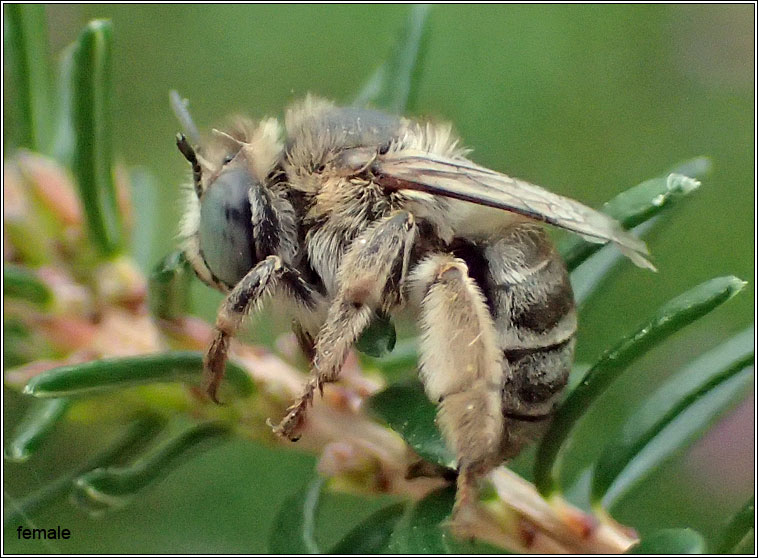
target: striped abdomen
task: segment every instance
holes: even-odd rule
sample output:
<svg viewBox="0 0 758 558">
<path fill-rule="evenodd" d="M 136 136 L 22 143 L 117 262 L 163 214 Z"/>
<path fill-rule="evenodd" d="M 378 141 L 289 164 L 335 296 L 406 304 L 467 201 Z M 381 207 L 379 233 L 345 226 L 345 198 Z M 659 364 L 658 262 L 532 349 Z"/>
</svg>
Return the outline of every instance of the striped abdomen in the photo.
<svg viewBox="0 0 758 558">
<path fill-rule="evenodd" d="M 499 344 L 504 356 L 503 414 L 505 421 L 503 452 L 505 458 L 515 456 L 527 442 L 540 434 L 548 424 L 553 411 L 568 380 L 573 360 L 574 338 L 577 324 L 573 294 L 565 266 L 544 230 L 539 225 L 523 223 L 510 228 L 501 236 L 486 243 L 464 244 L 455 252 L 468 263 L 470 273 L 475 279 L 486 297 L 497 331 Z"/>
</svg>

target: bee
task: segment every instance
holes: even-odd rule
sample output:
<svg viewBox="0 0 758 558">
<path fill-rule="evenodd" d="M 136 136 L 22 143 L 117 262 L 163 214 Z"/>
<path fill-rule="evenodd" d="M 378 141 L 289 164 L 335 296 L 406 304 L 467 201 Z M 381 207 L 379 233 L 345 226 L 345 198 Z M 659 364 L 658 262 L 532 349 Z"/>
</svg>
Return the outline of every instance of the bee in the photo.
<svg viewBox="0 0 758 558">
<path fill-rule="evenodd" d="M 196 150 L 181 133 L 177 136 L 177 147 L 192 166 L 193 177 L 180 234 L 182 248 L 200 280 L 226 294 L 215 321 L 215 334 L 204 360 L 207 392 L 214 401 L 224 370 L 229 342 L 248 313 L 272 295 L 292 312 L 295 333 L 311 364 L 311 377 L 274 432 L 284 439 L 297 441 L 316 391 L 337 380 L 347 354 L 374 317 L 406 311 L 417 318 L 420 329 L 420 376 L 429 398 L 438 405 L 437 423 L 457 460 L 457 494 L 453 519 L 472 502 L 477 480 L 503 461 L 513 457 L 547 427 L 570 372 L 578 321 L 567 269 L 540 223 L 572 231 L 593 242 L 612 242 L 637 265 L 650 268 L 645 244 L 608 216 L 535 185 L 472 163 L 449 125 L 419 121 L 368 109 L 340 107 L 311 95 L 287 109 L 283 126 L 274 118 L 255 123 L 244 119 Z"/>
</svg>

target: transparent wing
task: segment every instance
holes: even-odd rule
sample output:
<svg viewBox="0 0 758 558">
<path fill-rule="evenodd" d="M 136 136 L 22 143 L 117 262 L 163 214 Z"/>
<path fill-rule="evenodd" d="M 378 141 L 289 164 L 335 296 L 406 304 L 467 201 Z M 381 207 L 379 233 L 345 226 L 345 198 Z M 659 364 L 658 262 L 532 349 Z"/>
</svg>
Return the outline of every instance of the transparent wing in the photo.
<svg viewBox="0 0 758 558">
<path fill-rule="evenodd" d="M 517 213 L 579 234 L 589 241 L 601 243 L 611 241 L 638 266 L 654 270 L 654 266 L 643 256 L 649 254 L 644 242 L 622 228 L 617 221 L 574 200 L 558 195 L 538 186 L 508 176 L 477 165 L 467 160 L 447 158 L 421 151 L 403 150 L 380 155 L 365 149 L 346 150 L 342 155 L 342 163 L 356 171 L 362 169 L 369 170 L 384 187 L 398 190 L 409 189 L 452 198 Z"/>
</svg>

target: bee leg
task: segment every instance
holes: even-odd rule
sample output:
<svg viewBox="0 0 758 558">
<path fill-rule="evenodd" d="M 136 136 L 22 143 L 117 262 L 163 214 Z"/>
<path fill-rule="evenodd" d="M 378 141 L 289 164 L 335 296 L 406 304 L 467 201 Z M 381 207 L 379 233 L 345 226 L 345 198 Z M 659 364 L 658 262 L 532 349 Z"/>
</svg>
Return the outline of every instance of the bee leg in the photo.
<svg viewBox="0 0 758 558">
<path fill-rule="evenodd" d="M 453 524 L 463 525 L 473 516 L 478 479 L 487 473 L 499 462 L 503 435 L 502 397 L 501 393 L 504 380 L 501 352 L 498 347 L 494 325 L 484 298 L 479 288 L 468 274 L 468 268 L 463 261 L 446 254 L 436 254 L 427 258 L 415 267 L 411 274 L 411 292 L 420 305 L 420 324 L 423 332 L 420 345 L 420 374 L 429 398 L 439 402 L 437 421 L 448 443 L 455 453 L 458 461 L 457 495 L 453 513 Z"/>
<path fill-rule="evenodd" d="M 324 383 L 335 381 L 338 377 L 340 368 L 350 348 L 371 320 L 372 310 L 366 306 L 357 306 L 342 302 L 336 309 L 333 305 L 329 311 L 329 316 L 317 343 L 312 362 L 313 372 L 301 396 L 287 410 L 287 415 L 273 430 L 277 436 L 293 441 L 298 441 L 303 426 L 308 405 L 312 403 L 314 393 L 316 389 L 322 392 Z"/>
<path fill-rule="evenodd" d="M 454 533 L 461 534 L 465 536 L 468 526 L 475 522 L 476 513 L 475 508 L 478 498 L 477 490 L 478 488 L 478 478 L 484 473 L 477 473 L 476 470 L 467 466 L 463 466 L 459 472 L 456 485 L 456 496 L 452 513 L 451 527 Z"/>
<path fill-rule="evenodd" d="M 215 334 L 210 346 L 205 355 L 203 362 L 205 387 L 209 397 L 218 404 L 217 391 L 224 375 L 230 337 L 235 335 L 249 309 L 262 300 L 264 296 L 271 292 L 282 269 L 282 263 L 280 258 L 276 256 L 269 256 L 250 270 L 228 295 L 223 302 L 217 315 L 215 327 Z"/>
<path fill-rule="evenodd" d="M 307 406 L 311 403 L 316 389 L 322 392 L 324 383 L 336 381 L 348 352 L 363 331 L 369 324 L 377 308 L 386 311 L 400 299 L 400 288 L 407 272 L 411 246 L 416 234 L 415 220 L 410 213 L 402 212 L 390 215 L 362 234 L 353 242 L 344 257 L 338 273 L 340 288 L 328 311 L 326 321 L 320 331 L 316 341 L 312 363 L 312 375 L 302 395 L 288 410 L 287 417 L 273 430 L 278 436 L 292 440 L 296 440 L 303 425 Z"/>
<path fill-rule="evenodd" d="M 218 403 L 217 391 L 224 374 L 230 338 L 235 335 L 247 313 L 257 305 L 281 283 L 285 284 L 291 293 L 309 305 L 312 292 L 296 270 L 290 268 L 277 256 L 271 255 L 260 262 L 236 285 L 223 302 L 217 315 L 214 337 L 203 361 L 206 392 L 213 401 Z"/>
</svg>

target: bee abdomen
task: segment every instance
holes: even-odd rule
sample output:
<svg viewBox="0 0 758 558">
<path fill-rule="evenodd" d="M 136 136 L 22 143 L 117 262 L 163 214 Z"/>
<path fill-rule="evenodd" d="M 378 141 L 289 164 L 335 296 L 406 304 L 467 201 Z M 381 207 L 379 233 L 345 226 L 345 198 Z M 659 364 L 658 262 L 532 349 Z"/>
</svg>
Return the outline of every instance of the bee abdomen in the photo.
<svg viewBox="0 0 758 558">
<path fill-rule="evenodd" d="M 524 446 L 540 437 L 548 427 L 555 408 L 568 380 L 573 359 L 574 341 L 573 336 L 566 341 L 553 346 L 527 349 L 505 350 L 504 366 L 508 367 L 502 393 L 502 409 L 505 422 L 504 427 L 503 458 L 507 459 L 518 455 Z"/>
<path fill-rule="evenodd" d="M 547 418 L 552 412 L 568 380 L 573 358 L 574 338 L 570 339 L 554 346 L 519 350 L 505 350 L 504 353 L 510 370 L 506 377 L 503 393 L 504 412 L 514 418 L 521 418 L 532 421 L 542 418 Z"/>
</svg>

